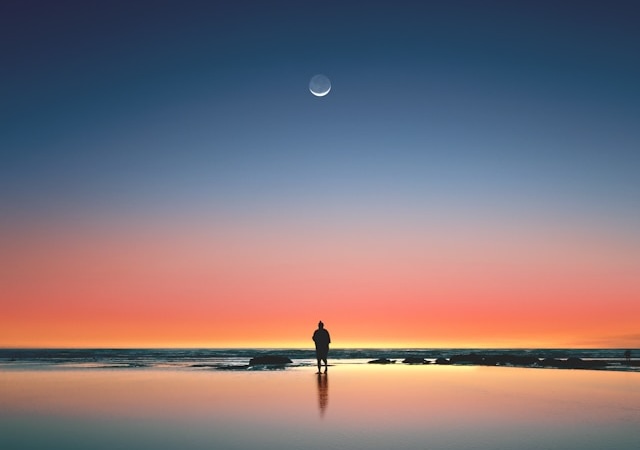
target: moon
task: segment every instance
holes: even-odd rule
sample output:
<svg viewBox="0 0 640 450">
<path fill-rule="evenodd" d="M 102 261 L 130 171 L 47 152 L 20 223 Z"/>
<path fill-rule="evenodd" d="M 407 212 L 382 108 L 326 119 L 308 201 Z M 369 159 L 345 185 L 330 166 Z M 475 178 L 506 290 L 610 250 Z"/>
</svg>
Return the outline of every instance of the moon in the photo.
<svg viewBox="0 0 640 450">
<path fill-rule="evenodd" d="M 309 89 L 311 93 L 315 96 L 320 97 L 326 96 L 330 92 L 331 88 L 331 83 L 328 77 L 322 74 L 317 74 L 312 77 L 309 83 Z"/>
</svg>

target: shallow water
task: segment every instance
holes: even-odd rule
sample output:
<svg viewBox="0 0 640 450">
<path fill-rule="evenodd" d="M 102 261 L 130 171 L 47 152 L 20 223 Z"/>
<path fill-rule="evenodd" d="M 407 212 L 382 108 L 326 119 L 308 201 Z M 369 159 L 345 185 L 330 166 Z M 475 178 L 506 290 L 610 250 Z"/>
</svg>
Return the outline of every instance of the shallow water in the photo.
<svg viewBox="0 0 640 450">
<path fill-rule="evenodd" d="M 0 449 L 116 449 L 120 448 L 179 449 L 443 449 L 636 449 L 640 438 L 640 381 L 639 373 L 493 367 L 373 365 L 345 365 L 332 366 L 328 375 L 316 376 L 312 367 L 298 367 L 282 371 L 230 372 L 210 370 L 108 369 L 3 370 L 0 374 Z"/>
</svg>

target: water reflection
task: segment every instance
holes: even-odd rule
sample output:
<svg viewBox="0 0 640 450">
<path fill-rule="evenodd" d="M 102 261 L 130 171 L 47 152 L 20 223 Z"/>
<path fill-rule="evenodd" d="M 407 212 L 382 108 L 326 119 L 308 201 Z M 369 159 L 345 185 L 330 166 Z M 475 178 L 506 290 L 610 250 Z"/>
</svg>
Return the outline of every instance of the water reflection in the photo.
<svg viewBox="0 0 640 450">
<path fill-rule="evenodd" d="M 325 413 L 328 403 L 328 375 L 326 372 L 324 375 L 320 374 L 317 374 L 318 403 L 319 408 L 321 417 L 323 417 Z"/>
<path fill-rule="evenodd" d="M 328 414 L 328 376 L 313 376 L 306 366 L 282 371 L 141 370 L 76 370 L 0 371 L 0 448 L 27 450 L 85 448 L 100 450 L 127 448 L 162 450 L 242 449 L 287 450 L 321 448 L 383 450 L 391 448 L 410 450 L 432 449 L 521 450 L 557 449 L 568 450 L 600 449 L 637 450 L 640 437 L 640 378 L 637 373 L 427 365 L 413 366 L 353 364 L 332 371 L 331 410 Z"/>
</svg>

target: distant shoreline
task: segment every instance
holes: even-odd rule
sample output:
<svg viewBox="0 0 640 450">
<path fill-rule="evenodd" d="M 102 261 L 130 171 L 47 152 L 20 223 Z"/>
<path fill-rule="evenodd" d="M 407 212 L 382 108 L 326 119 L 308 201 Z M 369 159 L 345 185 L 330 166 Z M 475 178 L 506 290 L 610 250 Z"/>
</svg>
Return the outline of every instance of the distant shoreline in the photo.
<svg viewBox="0 0 640 450">
<path fill-rule="evenodd" d="M 231 349 L 192 349 L 0 349 L 0 370 L 21 368 L 116 369 L 140 369 L 145 368 L 199 370 L 265 370 L 316 366 L 315 353 L 312 349 L 273 349 L 253 348 Z M 328 361 L 335 366 L 370 364 L 481 366 L 503 366 L 528 368 L 583 369 L 640 372 L 640 350 L 631 349 L 631 360 L 627 361 L 624 357 L 625 350 L 616 349 L 405 349 L 337 349 L 331 348 Z M 257 364 L 256 361 L 270 361 L 263 357 L 279 357 L 272 361 L 291 361 L 277 364 Z"/>
</svg>

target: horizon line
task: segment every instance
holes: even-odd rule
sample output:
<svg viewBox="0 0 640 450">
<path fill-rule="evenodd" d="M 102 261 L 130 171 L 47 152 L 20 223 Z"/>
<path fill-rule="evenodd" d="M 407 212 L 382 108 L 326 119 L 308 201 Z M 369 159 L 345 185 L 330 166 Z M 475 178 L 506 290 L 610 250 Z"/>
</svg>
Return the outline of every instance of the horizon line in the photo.
<svg viewBox="0 0 640 450">
<path fill-rule="evenodd" d="M 188 346 L 184 347 L 180 346 L 87 346 L 54 346 L 50 347 L 28 346 L 0 346 L 0 350 L 250 350 L 305 350 L 314 351 L 314 346 L 300 347 L 294 347 L 272 346 L 268 347 L 260 346 L 238 346 L 220 347 Z M 494 347 L 488 346 L 440 346 L 426 347 L 394 346 L 386 347 L 374 346 L 370 347 L 362 346 L 346 346 L 344 347 L 331 347 L 331 350 L 453 350 L 457 349 L 464 350 L 553 350 L 572 349 L 579 350 L 616 349 L 633 349 L 633 347 L 623 346 L 602 347 L 568 346 L 544 346 L 538 347 L 498 346 Z"/>
</svg>

